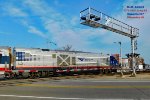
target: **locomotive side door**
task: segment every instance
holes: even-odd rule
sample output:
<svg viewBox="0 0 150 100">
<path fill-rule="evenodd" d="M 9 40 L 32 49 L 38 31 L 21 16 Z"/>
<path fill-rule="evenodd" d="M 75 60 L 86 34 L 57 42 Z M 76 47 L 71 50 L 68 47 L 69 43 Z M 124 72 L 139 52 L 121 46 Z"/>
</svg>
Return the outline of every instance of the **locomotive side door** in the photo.
<svg viewBox="0 0 150 100">
<path fill-rule="evenodd" d="M 60 66 L 69 66 L 70 64 L 70 56 L 65 54 L 61 54 L 57 56 L 57 65 Z"/>
</svg>

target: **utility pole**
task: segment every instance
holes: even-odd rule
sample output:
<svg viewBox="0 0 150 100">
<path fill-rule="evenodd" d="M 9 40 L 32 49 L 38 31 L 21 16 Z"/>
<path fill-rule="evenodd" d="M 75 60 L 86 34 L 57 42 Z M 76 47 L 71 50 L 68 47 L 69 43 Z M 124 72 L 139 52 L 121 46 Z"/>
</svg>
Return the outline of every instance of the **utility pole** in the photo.
<svg viewBox="0 0 150 100">
<path fill-rule="evenodd" d="M 119 42 L 115 42 L 113 43 L 118 43 L 120 47 L 120 54 L 119 58 L 120 62 L 120 66 L 121 70 L 120 70 L 122 78 L 123 76 L 123 72 L 122 59 L 122 44 L 120 40 Z"/>
<path fill-rule="evenodd" d="M 132 54 L 131 52 L 132 60 L 132 67 L 133 73 L 132 71 L 132 76 L 136 76 L 136 66 L 135 62 L 136 64 L 135 59 L 135 38 L 131 38 L 131 48 Z"/>
<path fill-rule="evenodd" d="M 118 42 L 120 46 L 120 62 L 122 68 L 122 43 L 120 42 Z"/>
<path fill-rule="evenodd" d="M 120 64 L 121 68 L 122 66 L 122 43 L 120 42 L 115 42 L 113 43 L 118 43 L 120 47 L 120 55 L 119 53 L 120 57 L 119 55 Z"/>
</svg>

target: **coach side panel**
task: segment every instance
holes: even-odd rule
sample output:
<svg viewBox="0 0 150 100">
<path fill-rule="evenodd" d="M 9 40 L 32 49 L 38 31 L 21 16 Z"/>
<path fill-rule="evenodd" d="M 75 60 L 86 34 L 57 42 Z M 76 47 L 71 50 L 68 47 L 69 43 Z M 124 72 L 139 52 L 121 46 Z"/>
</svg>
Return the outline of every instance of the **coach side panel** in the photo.
<svg viewBox="0 0 150 100">
<path fill-rule="evenodd" d="M 3 48 L 5 49 L 1 48 L 0 49 L 0 71 L 8 70 L 10 68 L 11 64 L 10 65 L 11 61 L 10 55 L 9 48 Z"/>
<path fill-rule="evenodd" d="M 49 70 L 53 68 L 55 65 L 56 67 L 56 58 L 53 58 L 53 54 L 49 52 L 44 52 L 39 50 L 35 51 L 37 50 L 16 50 L 16 69 L 32 69 L 45 70 Z"/>
</svg>

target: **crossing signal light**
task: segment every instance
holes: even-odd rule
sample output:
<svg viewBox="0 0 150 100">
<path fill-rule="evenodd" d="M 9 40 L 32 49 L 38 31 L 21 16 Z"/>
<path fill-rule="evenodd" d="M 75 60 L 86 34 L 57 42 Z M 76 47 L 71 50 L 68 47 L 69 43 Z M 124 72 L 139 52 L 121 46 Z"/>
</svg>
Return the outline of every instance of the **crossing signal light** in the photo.
<svg viewBox="0 0 150 100">
<path fill-rule="evenodd" d="M 100 17 L 94 17 L 96 18 L 93 20 L 98 21 L 100 20 Z"/>
<path fill-rule="evenodd" d="M 90 15 L 90 19 L 95 18 L 95 15 L 91 14 Z"/>
<path fill-rule="evenodd" d="M 81 18 L 82 20 L 86 20 L 86 17 L 82 16 Z"/>
</svg>

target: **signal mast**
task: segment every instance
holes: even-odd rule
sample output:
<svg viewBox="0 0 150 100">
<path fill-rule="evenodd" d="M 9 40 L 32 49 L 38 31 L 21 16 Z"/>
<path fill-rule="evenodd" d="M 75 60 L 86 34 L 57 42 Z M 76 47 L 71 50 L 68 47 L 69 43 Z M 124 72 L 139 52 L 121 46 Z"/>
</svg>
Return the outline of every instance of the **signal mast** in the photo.
<svg viewBox="0 0 150 100">
<path fill-rule="evenodd" d="M 133 73 L 132 71 L 132 76 L 136 76 L 136 65 L 135 56 L 136 58 L 135 50 L 137 50 L 137 39 L 139 36 L 139 29 L 131 26 L 114 18 L 107 15 L 99 11 L 89 7 L 85 9 L 80 12 L 80 18 L 81 24 L 95 28 L 102 28 L 119 34 L 129 37 L 131 40 L 131 51 L 132 63 L 132 67 Z"/>
</svg>

